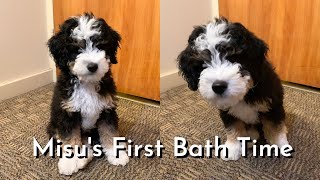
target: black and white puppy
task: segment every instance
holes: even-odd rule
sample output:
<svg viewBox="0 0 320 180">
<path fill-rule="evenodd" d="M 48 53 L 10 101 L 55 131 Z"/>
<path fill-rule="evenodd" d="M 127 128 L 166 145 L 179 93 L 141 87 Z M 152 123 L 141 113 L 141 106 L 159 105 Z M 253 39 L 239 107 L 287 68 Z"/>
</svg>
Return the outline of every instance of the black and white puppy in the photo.
<svg viewBox="0 0 320 180">
<path fill-rule="evenodd" d="M 187 82 L 190 89 L 194 91 L 198 89 L 202 97 L 219 109 L 221 118 L 227 131 L 227 140 L 225 144 L 228 149 L 228 155 L 221 155 L 224 160 L 238 160 L 241 154 L 241 145 L 237 138 L 238 137 L 248 136 L 252 139 L 259 139 L 259 134 L 255 126 L 261 123 L 263 127 L 264 136 L 270 144 L 278 145 L 280 148 L 288 143 L 286 135 L 287 131 L 284 121 L 285 119 L 285 112 L 283 106 L 283 90 L 281 82 L 274 69 L 267 59 L 267 55 L 268 47 L 266 43 L 247 30 L 241 23 L 233 23 L 224 18 L 219 18 L 209 24 L 195 27 L 189 38 L 187 47 L 178 57 L 178 66 L 182 75 Z"/>
<path fill-rule="evenodd" d="M 47 130 L 50 136 L 63 142 L 62 146 L 67 145 L 72 145 L 72 147 L 85 145 L 89 150 L 88 158 L 79 158 L 75 156 L 72 158 L 68 158 L 63 155 L 59 160 L 58 166 L 60 174 L 70 175 L 85 167 L 86 164 L 91 161 L 93 151 L 86 141 L 88 137 L 84 134 L 90 134 L 90 131 L 95 130 L 99 135 L 101 145 L 109 163 L 115 165 L 124 165 L 128 163 L 129 159 L 125 151 L 121 151 L 118 157 L 114 156 L 113 147 L 113 137 L 118 136 L 118 119 L 115 100 L 116 87 L 111 72 L 111 64 L 117 64 L 116 54 L 121 39 L 120 35 L 107 24 L 103 19 L 94 17 L 94 14 L 85 13 L 84 15 L 70 18 L 63 23 L 60 27 L 60 31 L 55 34 L 48 42 L 48 46 L 51 53 L 57 66 L 62 71 L 58 79 L 54 91 L 51 108 L 51 118 Z"/>
</svg>

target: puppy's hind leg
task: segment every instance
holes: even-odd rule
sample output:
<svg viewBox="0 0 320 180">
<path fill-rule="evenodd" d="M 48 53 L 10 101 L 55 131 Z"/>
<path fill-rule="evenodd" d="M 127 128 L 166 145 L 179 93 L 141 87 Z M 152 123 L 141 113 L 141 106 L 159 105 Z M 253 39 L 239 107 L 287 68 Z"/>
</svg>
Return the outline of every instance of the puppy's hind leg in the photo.
<svg viewBox="0 0 320 180">
<path fill-rule="evenodd" d="M 115 155 L 115 150 L 113 146 L 113 137 L 117 137 L 119 136 L 118 129 L 118 118 L 115 110 L 113 109 L 111 110 L 107 110 L 101 113 L 101 114 L 98 121 L 98 133 L 99 131 L 100 141 L 104 152 L 107 157 L 108 162 L 113 165 L 120 165 L 124 166 L 129 162 L 129 158 L 125 150 L 120 150 L 118 156 Z M 126 147 L 125 143 L 121 144 L 125 147 Z"/>
</svg>

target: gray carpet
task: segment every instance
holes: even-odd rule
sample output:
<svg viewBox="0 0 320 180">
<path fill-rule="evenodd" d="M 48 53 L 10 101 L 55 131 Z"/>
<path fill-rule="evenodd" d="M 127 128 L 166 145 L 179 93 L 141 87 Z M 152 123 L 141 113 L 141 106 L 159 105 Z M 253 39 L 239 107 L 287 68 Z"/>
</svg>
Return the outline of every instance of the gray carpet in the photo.
<svg viewBox="0 0 320 180">
<path fill-rule="evenodd" d="M 284 104 L 287 116 L 286 120 L 289 132 L 288 137 L 289 142 L 294 149 L 293 158 L 286 158 L 282 157 L 278 158 L 261 157 L 257 158 L 248 155 L 248 158 L 242 158 L 237 161 L 227 162 L 215 157 L 202 159 L 189 157 L 182 159 L 173 158 L 173 138 L 177 135 L 188 139 L 189 144 L 205 144 L 205 140 L 212 140 L 214 143 L 214 136 L 218 136 L 222 138 L 222 142 L 226 141 L 222 122 L 218 116 L 218 111 L 207 104 L 200 96 L 198 92 L 192 92 L 184 85 L 161 94 L 161 119 L 165 122 L 160 128 L 161 141 L 166 148 L 161 165 L 161 170 L 164 174 L 166 178 L 191 179 L 295 179 L 320 179 L 320 95 L 286 87 Z"/>
<path fill-rule="evenodd" d="M 48 122 L 52 95 L 53 84 L 52 84 L 14 98 L 0 102 L 0 179 L 145 179 L 149 179 L 154 177 L 158 172 L 158 167 L 160 163 L 160 158 L 149 159 L 143 156 L 140 158 L 130 158 L 129 164 L 124 167 L 120 167 L 109 165 L 105 157 L 101 159 L 96 158 L 84 169 L 69 177 L 59 175 L 57 167 L 58 159 L 54 159 L 48 156 L 40 156 L 38 159 L 33 156 L 33 143 L 32 138 L 35 137 L 42 146 L 49 141 L 45 131 L 46 126 Z M 159 137 L 159 118 L 160 108 L 145 105 L 133 102 L 127 100 L 119 99 L 118 108 L 118 112 L 120 120 L 119 124 L 120 134 L 125 136 L 134 141 L 135 144 L 139 144 L 154 143 Z"/>
<path fill-rule="evenodd" d="M 287 114 L 287 122 L 289 131 L 288 138 L 295 151 L 292 159 L 282 158 L 256 158 L 249 156 L 233 162 L 226 162 L 216 158 L 194 158 L 190 157 L 181 159 L 173 158 L 173 140 L 175 136 L 186 137 L 190 144 L 204 144 L 205 140 L 213 140 L 216 135 L 225 140 L 225 136 L 222 123 L 215 109 L 211 107 L 200 97 L 199 93 L 188 90 L 186 86 L 176 88 L 161 94 L 161 108 L 158 108 L 120 99 L 118 105 L 118 113 L 120 117 L 119 127 L 121 135 L 125 135 L 137 144 L 154 144 L 159 138 L 165 148 L 162 158 L 147 158 L 143 156 L 139 158 L 130 158 L 130 162 L 124 167 L 118 167 L 109 165 L 105 158 L 99 159 L 95 158 L 87 167 L 70 177 L 62 176 L 58 174 L 57 164 L 58 160 L 47 156 L 33 157 L 32 138 L 34 137 L 42 144 L 46 143 L 48 139 L 45 133 L 45 128 L 49 118 L 49 111 L 52 94 L 53 84 L 52 84 L 23 95 L 0 102 L 0 179 L 320 179 L 320 110 L 320 95 L 285 87 L 285 107 Z"/>
</svg>

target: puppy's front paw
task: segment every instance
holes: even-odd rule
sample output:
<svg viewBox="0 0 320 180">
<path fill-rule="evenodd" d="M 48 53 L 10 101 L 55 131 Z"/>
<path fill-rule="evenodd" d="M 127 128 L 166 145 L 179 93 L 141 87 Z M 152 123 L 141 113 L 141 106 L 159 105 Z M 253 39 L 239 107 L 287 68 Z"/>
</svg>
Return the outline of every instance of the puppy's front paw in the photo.
<svg viewBox="0 0 320 180">
<path fill-rule="evenodd" d="M 85 158 L 79 158 L 77 162 L 77 165 L 78 169 L 83 169 L 93 158 L 93 150 L 91 149 L 89 149 L 88 154 L 89 155 Z"/>
<path fill-rule="evenodd" d="M 272 138 L 269 140 L 269 144 L 273 144 L 277 145 L 280 149 L 284 146 L 287 145 L 289 145 L 289 143 L 287 139 L 287 137 L 285 133 L 280 133 L 282 134 L 277 134 L 279 135 Z"/>
<path fill-rule="evenodd" d="M 71 175 L 74 173 L 78 172 L 78 170 L 83 169 L 93 158 L 93 152 L 90 148 L 88 152 L 88 157 L 84 158 L 80 158 L 76 157 L 70 158 L 63 157 L 59 159 L 58 165 L 59 173 L 65 175 Z"/>
<path fill-rule="evenodd" d="M 228 142 L 228 140 L 225 144 L 225 145 L 227 148 L 227 156 L 224 152 L 226 151 L 221 151 L 221 159 L 226 160 L 224 161 L 234 160 L 238 160 L 240 158 L 241 154 L 241 145 L 239 141 L 233 142 Z"/>
<path fill-rule="evenodd" d="M 118 165 L 116 166 L 120 165 L 124 166 L 129 162 L 129 158 L 126 152 L 122 151 L 119 152 L 119 156 L 118 158 L 115 156 L 108 154 L 107 157 L 108 162 L 113 165 Z"/>
<path fill-rule="evenodd" d="M 77 165 L 78 158 L 75 157 L 71 158 L 70 158 L 63 157 L 59 159 L 58 165 L 59 173 L 65 175 L 72 175 L 74 173 L 78 172 L 79 169 Z"/>
</svg>

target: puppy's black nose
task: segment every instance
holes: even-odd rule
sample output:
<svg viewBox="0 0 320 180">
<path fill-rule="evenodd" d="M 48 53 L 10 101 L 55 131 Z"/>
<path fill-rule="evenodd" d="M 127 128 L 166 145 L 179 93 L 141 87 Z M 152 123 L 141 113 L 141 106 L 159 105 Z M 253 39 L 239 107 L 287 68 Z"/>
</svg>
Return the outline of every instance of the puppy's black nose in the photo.
<svg viewBox="0 0 320 180">
<path fill-rule="evenodd" d="M 212 85 L 212 89 L 215 93 L 220 95 L 224 93 L 228 86 L 227 82 L 223 81 L 215 81 Z"/>
<path fill-rule="evenodd" d="M 87 65 L 87 69 L 91 72 L 93 73 L 96 72 L 97 68 L 98 70 L 98 65 L 95 63 L 90 63 Z"/>
</svg>

